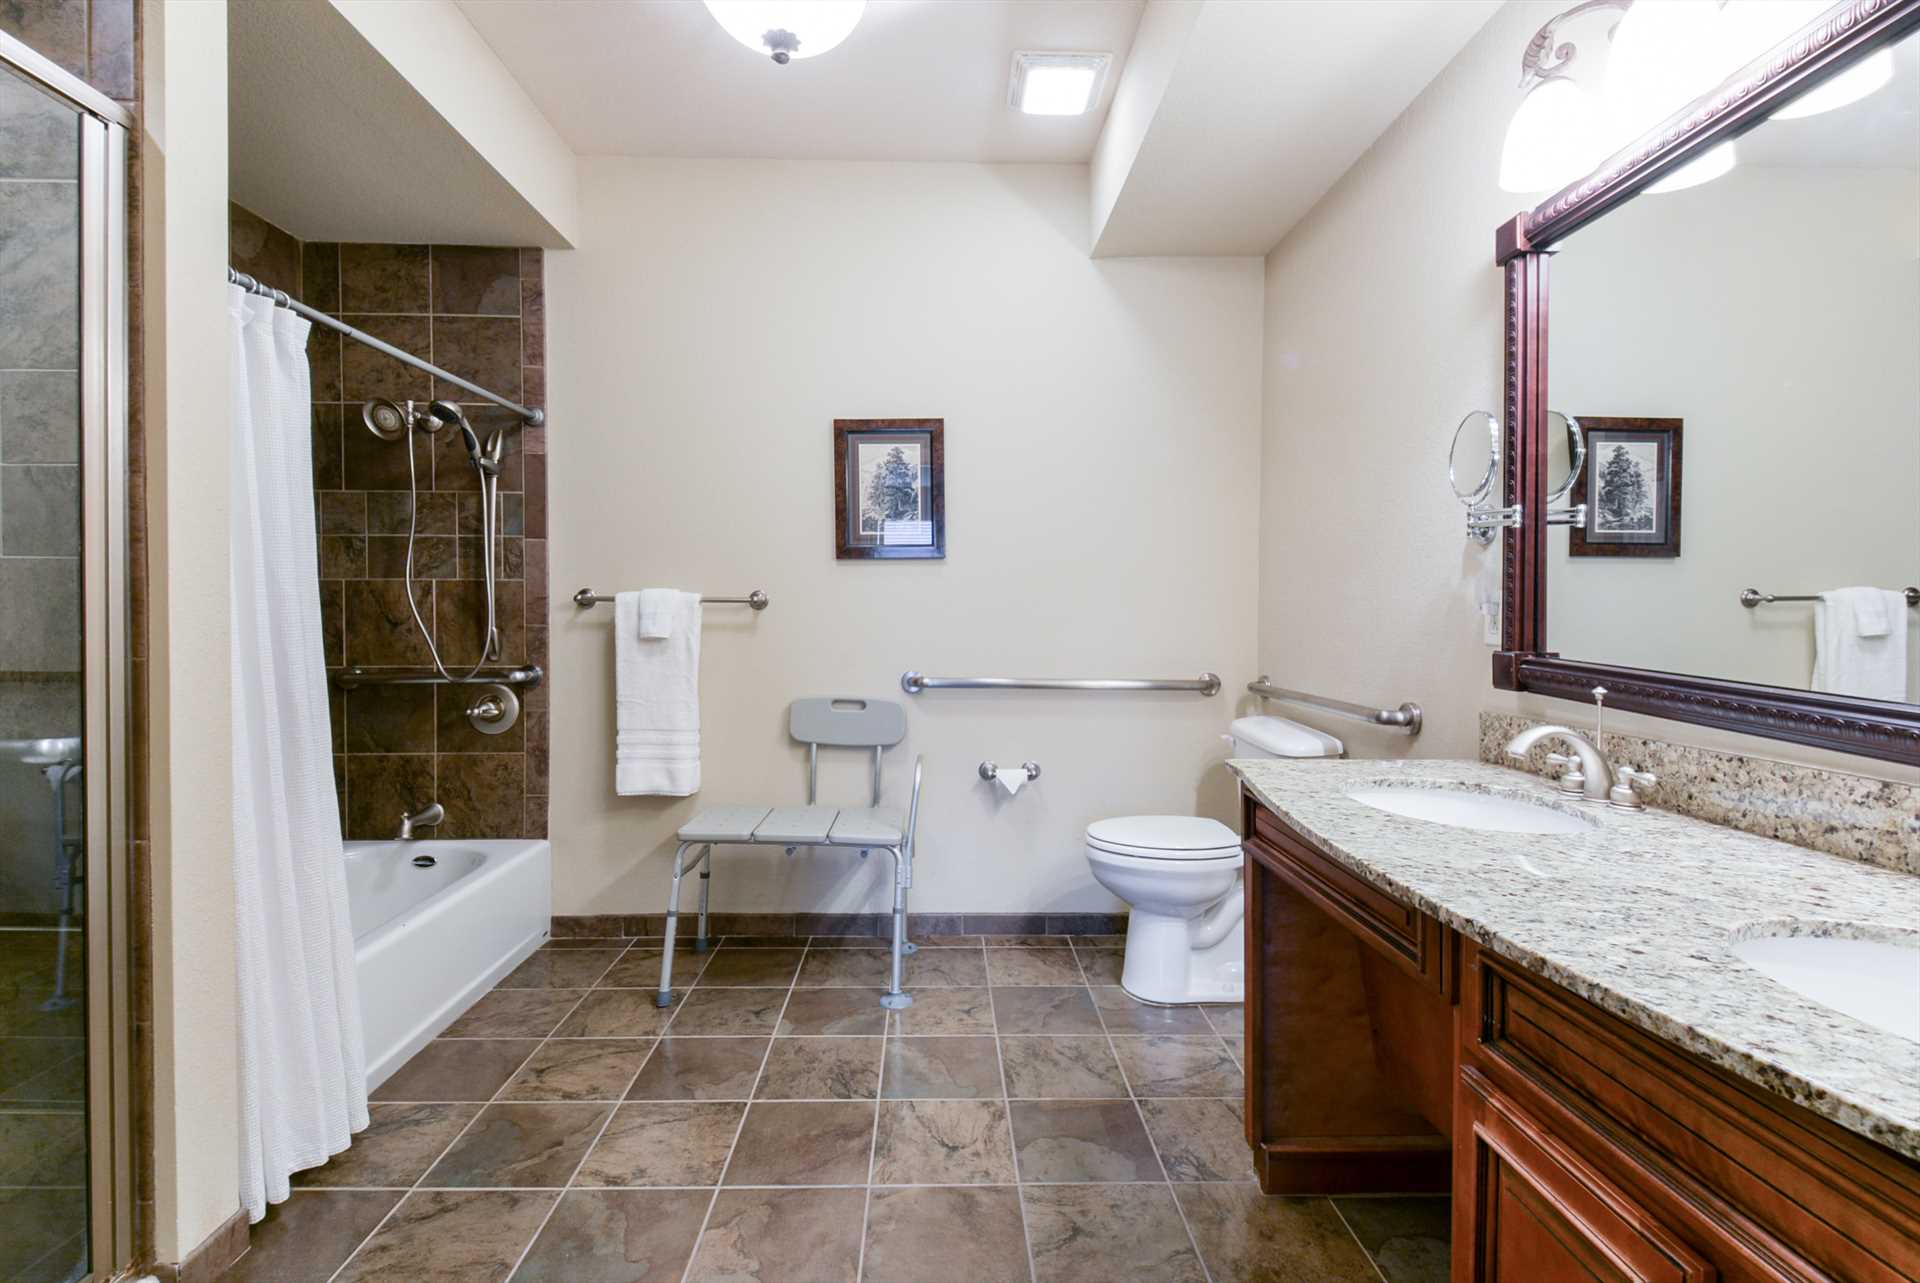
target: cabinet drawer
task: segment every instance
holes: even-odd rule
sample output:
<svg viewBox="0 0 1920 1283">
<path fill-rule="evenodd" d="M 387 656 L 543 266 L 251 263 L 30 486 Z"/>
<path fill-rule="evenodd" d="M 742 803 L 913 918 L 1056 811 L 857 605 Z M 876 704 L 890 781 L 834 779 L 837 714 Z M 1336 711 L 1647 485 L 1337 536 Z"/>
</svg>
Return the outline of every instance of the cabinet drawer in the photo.
<svg viewBox="0 0 1920 1283">
<path fill-rule="evenodd" d="M 1445 965 L 1449 936 L 1439 922 L 1380 890 L 1305 843 L 1274 814 L 1249 800 L 1246 848 L 1248 858 L 1258 860 L 1328 912 L 1347 923 L 1360 938 L 1381 951 L 1405 969 L 1442 988 L 1451 990 L 1453 967 Z"/>
</svg>

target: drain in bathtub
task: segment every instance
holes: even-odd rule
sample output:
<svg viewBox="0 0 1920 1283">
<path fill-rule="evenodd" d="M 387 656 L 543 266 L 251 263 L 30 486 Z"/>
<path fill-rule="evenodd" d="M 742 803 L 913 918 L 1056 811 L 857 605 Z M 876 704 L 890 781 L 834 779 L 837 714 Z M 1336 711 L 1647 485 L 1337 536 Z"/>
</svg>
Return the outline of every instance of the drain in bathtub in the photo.
<svg viewBox="0 0 1920 1283">
<path fill-rule="evenodd" d="M 428 854 L 419 854 L 411 858 L 414 866 L 422 868 L 428 868 L 435 867 L 437 863 L 436 857 Z"/>
</svg>

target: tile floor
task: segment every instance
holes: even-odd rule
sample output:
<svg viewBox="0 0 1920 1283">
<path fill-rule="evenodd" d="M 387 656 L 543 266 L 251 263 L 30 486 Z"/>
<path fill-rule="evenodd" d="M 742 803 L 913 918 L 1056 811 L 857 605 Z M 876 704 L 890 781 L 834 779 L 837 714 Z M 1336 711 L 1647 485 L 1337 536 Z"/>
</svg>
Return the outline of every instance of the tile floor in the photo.
<svg viewBox="0 0 1920 1283">
<path fill-rule="evenodd" d="M 659 940 L 561 940 L 536 953 L 375 1092 L 371 1127 L 330 1164 L 296 1176 L 294 1196 L 274 1209 L 224 1283 L 983 1283 L 1306 1283 L 1445 1283 L 1447 1202 L 1433 1199 L 1268 1199 L 1258 1193 L 1242 1132 L 1240 1008 L 1160 1009 L 1132 1002 L 1118 986 L 1121 937 L 928 937 L 906 970 L 915 1005 L 891 1016 L 877 1005 L 888 955 L 869 938 L 726 937 L 708 954 L 677 953 L 675 1008 L 656 1009 Z"/>
</svg>

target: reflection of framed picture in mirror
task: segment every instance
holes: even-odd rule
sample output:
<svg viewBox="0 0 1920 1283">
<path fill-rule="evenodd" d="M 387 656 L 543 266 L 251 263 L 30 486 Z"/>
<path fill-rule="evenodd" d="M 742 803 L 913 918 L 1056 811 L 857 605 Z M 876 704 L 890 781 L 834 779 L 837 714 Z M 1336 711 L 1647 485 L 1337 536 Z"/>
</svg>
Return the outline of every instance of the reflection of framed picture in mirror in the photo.
<svg viewBox="0 0 1920 1283">
<path fill-rule="evenodd" d="M 1574 491 L 1587 508 L 1585 525 L 1570 528 L 1569 555 L 1675 558 L 1680 555 L 1681 509 L 1681 451 L 1682 419 L 1605 417 L 1577 415 L 1586 432 L 1587 461 Z"/>
<path fill-rule="evenodd" d="M 834 420 L 834 449 L 836 554 L 839 559 L 939 559 L 945 557 L 943 419 L 905 419 L 901 420 Z"/>
</svg>

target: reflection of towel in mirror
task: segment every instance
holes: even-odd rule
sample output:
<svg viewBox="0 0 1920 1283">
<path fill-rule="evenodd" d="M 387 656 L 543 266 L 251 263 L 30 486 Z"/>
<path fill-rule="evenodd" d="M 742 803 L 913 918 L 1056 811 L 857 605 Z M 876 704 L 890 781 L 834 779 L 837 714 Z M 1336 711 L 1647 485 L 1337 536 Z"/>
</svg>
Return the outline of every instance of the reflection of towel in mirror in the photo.
<svg viewBox="0 0 1920 1283">
<path fill-rule="evenodd" d="M 1815 606 L 1815 659 L 1811 683 L 1814 690 L 1899 702 L 1907 700 L 1907 611 L 1904 594 L 1876 588 L 1858 587 L 1824 591 Z"/>
</svg>

